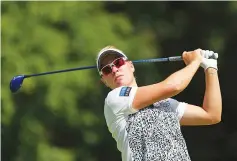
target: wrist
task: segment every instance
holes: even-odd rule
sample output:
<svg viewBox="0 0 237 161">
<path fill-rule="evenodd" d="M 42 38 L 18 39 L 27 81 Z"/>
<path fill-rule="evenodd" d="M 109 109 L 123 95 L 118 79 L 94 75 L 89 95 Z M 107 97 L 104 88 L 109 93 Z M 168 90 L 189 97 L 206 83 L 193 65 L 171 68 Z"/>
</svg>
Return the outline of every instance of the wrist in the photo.
<svg viewBox="0 0 237 161">
<path fill-rule="evenodd" d="M 217 73 L 218 70 L 216 68 L 210 67 L 206 69 L 205 72 L 207 74 L 213 74 Z"/>
<path fill-rule="evenodd" d="M 201 61 L 197 60 L 195 60 L 191 62 L 190 65 L 198 66 L 199 67 L 201 63 Z"/>
</svg>

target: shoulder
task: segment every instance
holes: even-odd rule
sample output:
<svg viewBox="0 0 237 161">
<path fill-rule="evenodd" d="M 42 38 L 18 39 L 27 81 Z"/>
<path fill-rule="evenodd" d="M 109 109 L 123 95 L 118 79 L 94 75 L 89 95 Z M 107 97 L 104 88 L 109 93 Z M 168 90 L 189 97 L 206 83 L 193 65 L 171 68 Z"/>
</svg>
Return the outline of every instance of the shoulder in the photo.
<svg viewBox="0 0 237 161">
<path fill-rule="evenodd" d="M 123 100 L 129 99 L 130 98 L 134 96 L 132 95 L 135 95 L 137 88 L 138 87 L 130 87 L 126 86 L 122 86 L 117 88 L 116 88 L 109 92 L 105 100 L 107 104 L 111 104 L 122 101 Z"/>
<path fill-rule="evenodd" d="M 131 112 L 135 112 L 134 111 L 132 107 L 132 104 L 134 97 L 136 93 L 137 87 L 132 87 L 122 86 L 117 88 L 116 88 L 109 92 L 105 100 L 105 107 L 110 108 L 112 108 L 114 112 L 122 111 L 128 109 L 126 110 L 131 110 Z"/>
</svg>

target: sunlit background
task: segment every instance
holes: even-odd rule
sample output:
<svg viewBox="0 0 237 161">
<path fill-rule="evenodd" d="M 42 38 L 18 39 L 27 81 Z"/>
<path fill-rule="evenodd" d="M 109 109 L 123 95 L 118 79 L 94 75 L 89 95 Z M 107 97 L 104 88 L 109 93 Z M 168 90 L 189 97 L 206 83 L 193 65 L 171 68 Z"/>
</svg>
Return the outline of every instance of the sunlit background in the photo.
<svg viewBox="0 0 237 161">
<path fill-rule="evenodd" d="M 212 50 L 219 53 L 218 65 L 223 101 L 223 109 L 222 122 L 216 125 L 199 127 L 182 127 L 192 161 L 237 161 L 237 98 L 236 93 L 237 71 L 237 2 L 158 2 L 105 2 L 81 2 L 77 1 L 71 2 L 6 2 L 1 2 L 1 116 L 1 156 L 2 161 L 121 161 L 121 156 L 111 135 L 108 131 L 103 114 L 104 99 L 109 90 L 100 82 L 100 78 L 96 69 L 84 70 L 31 78 L 25 80 L 20 92 L 12 94 L 9 89 L 9 83 L 13 76 L 21 74 L 29 74 L 91 65 L 95 65 L 97 53 L 100 49 L 108 45 L 113 45 L 125 52 L 131 60 L 155 58 L 181 55 L 183 51 L 193 50 L 199 48 Z M 159 82 L 172 73 L 184 67 L 184 62 L 172 62 L 168 63 L 153 63 L 136 65 L 136 76 L 139 86 Z M 205 88 L 204 71 L 200 68 L 190 84 L 176 99 L 201 106 Z"/>
</svg>

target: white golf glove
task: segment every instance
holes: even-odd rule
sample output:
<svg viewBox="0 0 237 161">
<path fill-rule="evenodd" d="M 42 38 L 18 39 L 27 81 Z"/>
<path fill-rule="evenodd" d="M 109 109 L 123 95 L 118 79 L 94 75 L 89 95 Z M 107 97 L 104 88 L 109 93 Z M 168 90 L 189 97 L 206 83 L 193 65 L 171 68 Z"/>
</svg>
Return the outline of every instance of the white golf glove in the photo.
<svg viewBox="0 0 237 161">
<path fill-rule="evenodd" d="M 203 50 L 202 49 L 201 54 L 203 58 L 201 64 L 200 64 L 204 69 L 205 70 L 209 68 L 216 68 L 214 69 L 218 70 L 217 65 L 218 53 L 213 53 L 215 52 L 207 50 Z"/>
</svg>

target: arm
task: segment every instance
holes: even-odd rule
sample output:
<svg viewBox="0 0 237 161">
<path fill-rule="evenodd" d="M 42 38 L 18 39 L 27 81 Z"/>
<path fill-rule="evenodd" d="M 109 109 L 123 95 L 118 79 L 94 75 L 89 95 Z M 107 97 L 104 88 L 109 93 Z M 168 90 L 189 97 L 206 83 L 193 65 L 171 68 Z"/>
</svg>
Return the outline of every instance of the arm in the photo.
<svg viewBox="0 0 237 161">
<path fill-rule="evenodd" d="M 220 122 L 221 118 L 222 108 L 222 102 L 221 93 L 218 76 L 217 70 L 213 68 L 209 68 L 205 70 L 206 89 L 203 102 L 203 106 L 202 108 L 197 106 L 191 105 L 188 104 L 181 120 L 180 121 L 181 125 L 207 125 L 214 124 Z"/>
<path fill-rule="evenodd" d="M 217 123 L 215 122 L 220 122 L 221 118 L 222 108 L 222 100 L 221 93 L 218 76 L 218 71 L 213 68 L 208 68 L 205 73 L 206 81 L 206 89 L 203 103 L 203 107 L 208 114 L 210 115 L 212 122 Z"/>
<path fill-rule="evenodd" d="M 159 83 L 141 87 L 138 88 L 132 104 L 133 109 L 141 109 L 156 102 L 176 95 L 185 89 L 188 85 L 199 67 L 201 60 L 200 49 L 199 49 L 192 52 L 184 52 L 182 56 L 184 60 L 187 65 L 186 67 L 176 72 L 171 75 L 166 79 L 163 81 Z"/>
<path fill-rule="evenodd" d="M 202 63 L 200 64 L 204 69 L 205 72 L 206 88 L 205 94 L 203 102 L 203 108 L 201 108 L 197 106 L 192 105 L 188 105 L 180 122 L 182 126 L 183 125 L 208 125 L 217 123 L 221 121 L 222 103 L 221 92 L 218 78 L 217 67 L 217 62 L 218 54 L 209 51 L 205 51 L 203 55 Z M 214 59 L 209 59 L 208 55 L 210 56 L 214 56 Z"/>
</svg>

